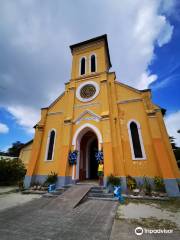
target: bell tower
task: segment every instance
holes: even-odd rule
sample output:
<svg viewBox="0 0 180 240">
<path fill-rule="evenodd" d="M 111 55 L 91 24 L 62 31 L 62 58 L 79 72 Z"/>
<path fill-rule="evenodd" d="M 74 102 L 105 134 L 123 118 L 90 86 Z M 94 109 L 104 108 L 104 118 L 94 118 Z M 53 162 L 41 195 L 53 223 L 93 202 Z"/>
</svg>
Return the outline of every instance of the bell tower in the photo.
<svg viewBox="0 0 180 240">
<path fill-rule="evenodd" d="M 107 39 L 107 35 L 106 34 L 104 35 L 90 39 L 86 41 L 75 44 L 70 46 L 71 51 L 72 55 L 72 63 L 71 76 L 71 80 L 81 79 L 84 78 L 94 75 L 106 72 L 108 72 L 111 66 L 111 64 L 108 45 Z"/>
</svg>

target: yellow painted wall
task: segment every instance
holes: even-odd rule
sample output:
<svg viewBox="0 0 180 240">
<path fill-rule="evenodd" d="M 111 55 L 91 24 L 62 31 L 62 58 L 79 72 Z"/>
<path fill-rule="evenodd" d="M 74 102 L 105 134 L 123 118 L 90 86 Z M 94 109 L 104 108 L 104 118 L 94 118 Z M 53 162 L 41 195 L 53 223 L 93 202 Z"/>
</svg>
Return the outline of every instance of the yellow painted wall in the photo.
<svg viewBox="0 0 180 240">
<path fill-rule="evenodd" d="M 32 143 L 29 144 L 21 149 L 19 157 L 22 161 L 24 164 L 27 170 L 28 167 L 31 155 L 32 147 Z"/>
<path fill-rule="evenodd" d="M 31 161 L 27 175 L 47 175 L 52 171 L 57 172 L 59 176 L 72 176 L 72 168 L 68 163 L 68 152 L 73 149 L 72 142 L 73 137 L 79 127 L 86 123 L 89 123 L 98 128 L 102 135 L 103 141 L 104 163 L 105 177 L 112 173 L 117 176 L 147 176 L 151 177 L 156 176 L 160 176 L 166 178 L 176 178 L 180 177 L 179 171 L 169 142 L 168 137 L 159 108 L 154 105 L 151 101 L 151 95 L 150 91 L 139 91 L 128 86 L 120 83 L 116 80 L 115 73 L 108 72 L 107 52 L 103 40 L 95 44 L 91 44 L 85 47 L 74 49 L 73 53 L 71 80 L 65 86 L 65 92 L 47 108 L 42 110 L 41 119 L 36 128 L 36 132 L 32 150 Z M 128 132 L 128 122 L 133 119 L 140 124 L 146 159 L 142 160 L 133 160 L 130 147 L 130 142 Z M 99 85 L 100 91 L 97 97 L 91 101 L 86 103 L 79 101 L 76 97 L 76 91 L 79 86 L 86 81 L 94 81 Z M 86 57 L 89 65 L 89 56 L 94 52 L 97 57 L 97 72 L 92 74 L 88 70 L 86 76 L 79 76 L 79 61 L 82 56 Z M 45 157 L 46 153 L 48 134 L 51 129 L 56 129 L 56 135 L 54 157 L 52 161 L 47 161 Z M 82 120 L 78 123 L 76 121 L 87 109 L 96 114 L 102 119 L 99 122 L 94 120 Z M 88 118 L 89 112 L 86 116 Z"/>
</svg>

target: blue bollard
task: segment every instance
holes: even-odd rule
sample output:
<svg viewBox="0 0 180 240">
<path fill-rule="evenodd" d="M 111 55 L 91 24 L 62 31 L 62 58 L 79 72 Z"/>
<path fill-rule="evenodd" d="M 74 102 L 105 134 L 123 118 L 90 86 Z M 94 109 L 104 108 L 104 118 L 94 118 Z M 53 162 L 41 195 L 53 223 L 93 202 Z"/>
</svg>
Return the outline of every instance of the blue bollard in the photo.
<svg viewBox="0 0 180 240">
<path fill-rule="evenodd" d="M 118 199 L 120 203 L 124 203 L 124 199 L 121 192 L 121 186 L 115 186 L 114 189 L 114 196 Z"/>
<path fill-rule="evenodd" d="M 56 184 L 50 184 L 48 187 L 48 192 L 54 192 L 56 188 Z"/>
</svg>

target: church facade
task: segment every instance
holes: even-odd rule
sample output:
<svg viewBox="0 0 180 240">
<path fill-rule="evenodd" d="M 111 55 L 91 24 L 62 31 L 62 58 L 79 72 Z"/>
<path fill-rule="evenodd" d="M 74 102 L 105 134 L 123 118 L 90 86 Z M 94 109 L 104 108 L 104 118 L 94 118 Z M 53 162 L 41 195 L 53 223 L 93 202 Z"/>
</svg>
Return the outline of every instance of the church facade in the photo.
<svg viewBox="0 0 180 240">
<path fill-rule="evenodd" d="M 106 183 L 107 177 L 112 174 L 121 178 L 123 190 L 126 190 L 126 177 L 129 175 L 135 178 L 138 182 L 142 182 L 143 175 L 151 179 L 156 176 L 161 176 L 164 180 L 166 190 L 169 196 L 179 196 L 179 190 L 177 182 L 180 177 L 180 173 L 169 141 L 167 132 L 164 123 L 161 108 L 151 101 L 151 92 L 149 89 L 143 90 L 138 90 L 117 81 L 115 73 L 109 71 L 111 64 L 107 39 L 106 34 L 71 46 L 70 47 L 72 54 L 72 63 L 71 78 L 69 82 L 65 83 L 65 90 L 50 106 L 41 109 L 41 118 L 35 127 L 35 134 L 32 147 L 30 159 L 25 180 L 25 186 L 29 187 L 32 182 L 43 182 L 51 171 L 58 174 L 58 186 L 64 185 L 87 179 L 97 179 L 97 162 L 94 156 L 98 152 L 102 152 L 104 161 L 104 182 Z M 69 153 L 77 152 L 77 159 L 76 164 L 70 164 L 69 159 Z"/>
</svg>

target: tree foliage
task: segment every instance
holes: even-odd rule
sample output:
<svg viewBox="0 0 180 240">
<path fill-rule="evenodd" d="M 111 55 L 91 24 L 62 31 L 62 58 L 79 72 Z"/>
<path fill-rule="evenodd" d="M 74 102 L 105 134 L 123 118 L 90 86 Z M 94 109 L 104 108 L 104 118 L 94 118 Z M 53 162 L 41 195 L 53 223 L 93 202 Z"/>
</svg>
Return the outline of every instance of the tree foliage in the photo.
<svg viewBox="0 0 180 240">
<path fill-rule="evenodd" d="M 21 160 L 17 158 L 13 159 L 7 159 L 9 158 L 0 160 L 0 185 L 15 185 L 22 181 L 26 173 L 26 170 L 24 165 Z"/>
<path fill-rule="evenodd" d="M 19 141 L 15 141 L 17 142 L 12 143 L 12 145 L 8 150 L 7 152 L 9 156 L 15 157 L 19 157 L 20 152 L 21 148 L 25 145 Z"/>
<path fill-rule="evenodd" d="M 175 141 L 175 137 L 171 136 L 170 135 L 169 139 L 173 150 L 178 148 L 176 145 Z"/>
</svg>

